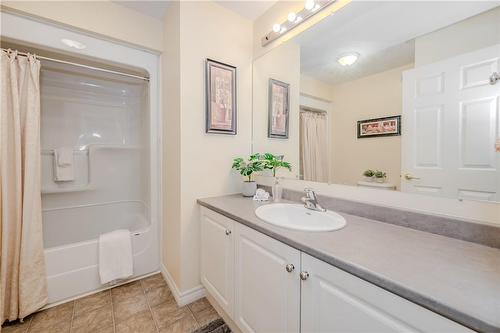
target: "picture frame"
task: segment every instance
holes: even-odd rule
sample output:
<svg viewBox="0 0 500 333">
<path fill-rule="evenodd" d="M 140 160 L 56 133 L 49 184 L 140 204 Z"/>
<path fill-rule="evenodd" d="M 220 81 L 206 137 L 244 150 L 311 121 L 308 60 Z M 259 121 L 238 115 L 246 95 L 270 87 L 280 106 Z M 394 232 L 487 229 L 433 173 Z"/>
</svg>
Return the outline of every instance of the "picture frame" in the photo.
<svg viewBox="0 0 500 333">
<path fill-rule="evenodd" d="M 271 138 L 288 139 L 289 135 L 290 98 L 290 84 L 270 78 L 269 80 L 268 103 L 268 137 Z"/>
<path fill-rule="evenodd" d="M 384 136 L 401 136 L 401 115 L 397 115 L 393 116 L 386 117 L 369 119 L 357 121 L 357 138 L 379 137 Z"/>
<path fill-rule="evenodd" d="M 237 74 L 237 67 L 207 58 L 205 62 L 206 92 L 206 133 L 237 135 L 237 88 L 236 84 Z"/>
</svg>

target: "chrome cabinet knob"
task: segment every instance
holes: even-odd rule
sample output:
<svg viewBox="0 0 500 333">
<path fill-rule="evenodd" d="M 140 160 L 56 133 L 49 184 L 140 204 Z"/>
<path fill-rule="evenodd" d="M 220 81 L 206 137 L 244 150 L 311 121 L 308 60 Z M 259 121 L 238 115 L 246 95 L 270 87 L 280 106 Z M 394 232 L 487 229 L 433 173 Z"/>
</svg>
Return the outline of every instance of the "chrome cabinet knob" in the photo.
<svg viewBox="0 0 500 333">
<path fill-rule="evenodd" d="M 287 272 L 291 273 L 292 272 L 293 272 L 295 267 L 294 266 L 293 264 L 287 264 L 285 268 Z"/>
<path fill-rule="evenodd" d="M 231 234 L 231 230 L 227 229 L 225 230 L 225 234 L 229 236 Z"/>
<path fill-rule="evenodd" d="M 300 279 L 303 280 L 307 280 L 309 277 L 309 273 L 306 271 L 302 271 L 300 274 Z"/>
</svg>

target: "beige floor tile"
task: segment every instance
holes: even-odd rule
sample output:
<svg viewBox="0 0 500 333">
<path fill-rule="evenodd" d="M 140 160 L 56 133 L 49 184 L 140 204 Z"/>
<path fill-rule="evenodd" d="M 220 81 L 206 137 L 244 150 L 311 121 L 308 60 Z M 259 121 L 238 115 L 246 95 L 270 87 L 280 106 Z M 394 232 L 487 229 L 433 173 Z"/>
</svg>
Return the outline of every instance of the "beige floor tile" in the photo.
<svg viewBox="0 0 500 333">
<path fill-rule="evenodd" d="M 186 316 L 175 322 L 169 326 L 164 328 L 160 329 L 160 333 L 190 333 L 194 331 L 199 328 L 199 327 L 196 321 L 192 315 L 186 315 Z"/>
<path fill-rule="evenodd" d="M 73 313 L 74 302 L 71 301 L 43 311 L 36 313 L 33 317 L 29 332 L 50 332 L 49 328 L 55 331 L 53 332 L 65 332 L 69 331 L 70 326 Z"/>
<path fill-rule="evenodd" d="M 111 309 L 111 306 L 105 306 L 92 311 L 88 311 L 74 316 L 72 324 L 72 332 L 83 333 L 87 333 L 93 332 L 100 328 L 109 327 L 113 325 L 113 317 Z"/>
<path fill-rule="evenodd" d="M 75 301 L 75 316 L 87 312 L 95 310 L 102 307 L 106 306 L 111 307 L 111 294 L 110 290 L 106 290 L 95 294 L 84 297 Z"/>
<path fill-rule="evenodd" d="M 205 326 L 214 320 L 215 320 L 221 317 L 219 315 L 214 308 L 210 306 L 210 307 L 205 309 L 198 312 L 193 312 L 193 314 L 197 322 L 200 327 L 204 327 Z"/>
<path fill-rule="evenodd" d="M 142 284 L 145 291 L 147 291 L 153 288 L 164 286 L 167 286 L 166 282 L 163 277 L 160 273 L 153 275 L 140 280 Z"/>
<path fill-rule="evenodd" d="M 151 308 L 155 320 L 157 324 L 158 328 L 165 328 L 171 325 L 175 322 L 187 316 L 193 316 L 187 306 L 182 307 L 178 307 L 174 299 L 164 302 Z"/>
<path fill-rule="evenodd" d="M 155 324 L 151 315 L 151 312 L 148 310 L 134 315 L 130 317 L 126 320 L 121 322 L 116 325 L 116 333 L 156 333 L 157 331 Z"/>
<path fill-rule="evenodd" d="M 149 305 L 152 307 L 162 303 L 173 299 L 173 296 L 169 288 L 165 286 L 162 286 L 150 289 L 146 292 L 146 295 L 148 299 Z"/>
<path fill-rule="evenodd" d="M 30 317 L 26 319 L 22 323 L 18 321 L 9 323 L 5 323 L 0 330 L 1 332 L 6 333 L 26 333 L 30 325 L 31 319 L 32 321 L 32 317 Z"/>
<path fill-rule="evenodd" d="M 136 296 L 131 296 L 127 298 L 123 298 L 120 295 L 120 301 L 113 300 L 113 307 L 115 318 L 115 322 L 118 323 L 127 319 L 134 314 L 148 310 L 148 306 L 147 304 L 146 297 L 144 294 L 140 294 Z"/>
<path fill-rule="evenodd" d="M 191 303 L 188 305 L 191 310 L 194 313 L 202 311 L 208 308 L 212 308 L 211 304 L 209 302 L 206 297 L 204 297 L 192 303 Z"/>
<path fill-rule="evenodd" d="M 144 293 L 142 289 L 142 287 L 140 281 L 135 281 L 112 289 L 111 288 L 111 292 L 113 303 L 116 299 L 117 300 L 119 301 L 128 299 L 128 298 L 140 295 Z"/>
</svg>

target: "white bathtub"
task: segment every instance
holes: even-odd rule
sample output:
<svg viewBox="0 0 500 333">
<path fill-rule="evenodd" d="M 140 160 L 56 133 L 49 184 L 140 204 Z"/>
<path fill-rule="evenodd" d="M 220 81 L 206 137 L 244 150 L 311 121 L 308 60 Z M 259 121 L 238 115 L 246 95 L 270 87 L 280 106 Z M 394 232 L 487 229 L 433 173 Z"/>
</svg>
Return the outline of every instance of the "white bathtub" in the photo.
<svg viewBox="0 0 500 333">
<path fill-rule="evenodd" d="M 148 210 L 143 202 L 137 201 L 120 201 L 97 204 L 44 210 L 43 215 L 44 238 L 46 266 L 49 294 L 49 303 L 57 302 L 107 287 L 107 285 L 100 284 L 98 270 L 98 236 L 103 233 L 119 229 L 127 229 L 131 231 L 134 260 L 134 274 L 132 278 L 158 270 L 159 257 L 158 242 L 158 234 L 147 215 Z"/>
</svg>

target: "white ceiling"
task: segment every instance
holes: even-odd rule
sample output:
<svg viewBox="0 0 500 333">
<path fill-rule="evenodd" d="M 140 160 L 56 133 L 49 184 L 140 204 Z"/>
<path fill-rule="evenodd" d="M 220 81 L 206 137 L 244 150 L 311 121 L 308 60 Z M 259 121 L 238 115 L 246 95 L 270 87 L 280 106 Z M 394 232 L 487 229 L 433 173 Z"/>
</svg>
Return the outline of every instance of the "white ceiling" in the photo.
<svg viewBox="0 0 500 333">
<path fill-rule="evenodd" d="M 225 0 L 217 0 L 216 3 L 252 21 L 259 17 L 273 5 L 278 1 L 260 0 L 249 0 L 245 1 Z M 148 1 L 150 0 L 138 1 L 116 0 L 114 2 L 157 19 L 163 20 L 169 4 L 170 0 L 156 1 Z"/>
<path fill-rule="evenodd" d="M 389 1 L 385 2 L 361 1 L 354 1 L 329 17 L 298 36 L 293 40 L 301 45 L 301 72 L 306 75 L 331 84 L 352 80 L 414 62 L 414 38 L 439 29 L 499 5 L 499 2 L 468 1 L 455 1 L 451 2 L 439 1 Z M 338 56 L 348 52 L 356 52 L 360 54 L 358 62 L 350 67 L 344 67 L 337 63 Z"/>
</svg>

